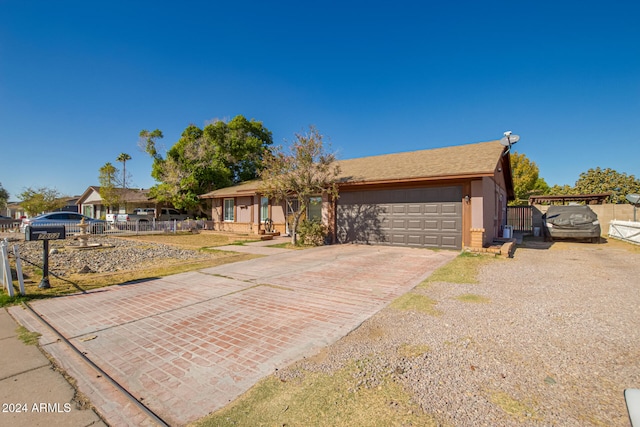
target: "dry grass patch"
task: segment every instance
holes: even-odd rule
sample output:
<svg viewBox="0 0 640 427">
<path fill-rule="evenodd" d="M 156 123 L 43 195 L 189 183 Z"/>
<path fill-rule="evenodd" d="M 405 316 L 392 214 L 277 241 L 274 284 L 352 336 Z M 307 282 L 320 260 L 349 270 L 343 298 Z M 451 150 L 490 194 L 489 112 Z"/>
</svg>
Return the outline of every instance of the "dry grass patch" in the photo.
<svg viewBox="0 0 640 427">
<path fill-rule="evenodd" d="M 454 298 L 462 302 L 473 303 L 489 303 L 490 299 L 479 295 L 473 294 L 464 294 Z"/>
<path fill-rule="evenodd" d="M 390 307 L 400 310 L 409 310 L 424 313 L 433 316 L 438 316 L 442 313 L 434 307 L 438 302 L 425 295 L 412 292 L 408 292 L 395 300 L 391 303 Z"/>
<path fill-rule="evenodd" d="M 356 362 L 350 366 L 332 374 L 303 372 L 301 377 L 285 382 L 273 376 L 267 377 L 230 405 L 193 424 L 193 426 L 207 427 L 242 426 L 252 427 L 263 426 L 345 426 L 367 426 L 376 427 L 399 426 L 435 426 L 439 425 L 432 416 L 423 412 L 410 398 L 400 385 L 388 379 L 382 382 L 379 386 L 371 388 L 357 388 L 359 369 Z"/>
<path fill-rule="evenodd" d="M 477 276 L 481 267 L 485 264 L 491 262 L 497 262 L 498 258 L 491 255 L 462 252 L 458 257 L 437 270 L 417 287 L 426 288 L 430 282 L 442 282 L 464 284 L 478 284 Z"/>
<path fill-rule="evenodd" d="M 16 330 L 18 339 L 20 339 L 24 344 L 29 345 L 37 345 L 39 338 L 41 334 L 36 332 L 32 332 L 20 325 Z"/>
<path fill-rule="evenodd" d="M 298 250 L 307 249 L 313 247 L 315 246 L 312 246 L 295 245 L 290 242 L 284 242 L 282 243 L 275 244 L 271 245 L 269 245 L 266 247 L 275 248 Z"/>
<path fill-rule="evenodd" d="M 31 300 L 91 290 L 97 288 L 131 282 L 150 279 L 217 266 L 229 263 L 242 261 L 260 257 L 260 255 L 246 254 L 222 251 L 213 251 L 209 259 L 200 259 L 195 261 L 173 260 L 169 259 L 163 260 L 161 264 L 156 264 L 139 265 L 137 269 L 106 273 L 74 274 L 61 278 L 52 275 L 48 276 L 51 288 L 47 289 L 38 288 L 42 277 L 42 271 L 28 266 L 24 266 L 26 296 L 18 296 L 18 282 L 14 280 L 15 297 L 11 298 L 6 295 L 0 295 L 0 307 L 16 304 Z"/>
<path fill-rule="evenodd" d="M 211 247 L 222 246 L 244 242 L 255 241 L 255 236 L 251 236 L 247 234 L 230 233 L 203 231 L 199 233 L 179 233 L 157 234 L 120 237 L 117 238 L 132 240 L 140 242 L 144 242 L 157 243 L 176 246 L 188 249 L 197 249 Z"/>
<path fill-rule="evenodd" d="M 487 393 L 490 401 L 501 408 L 505 412 L 520 422 L 523 422 L 527 420 L 540 420 L 533 408 L 532 407 L 514 398 L 505 392 L 493 390 L 489 390 Z"/>
<path fill-rule="evenodd" d="M 421 356 L 426 353 L 430 351 L 430 347 L 425 344 L 413 345 L 405 343 L 399 346 L 397 350 L 398 354 L 399 355 L 406 358 L 413 358 Z"/>
</svg>

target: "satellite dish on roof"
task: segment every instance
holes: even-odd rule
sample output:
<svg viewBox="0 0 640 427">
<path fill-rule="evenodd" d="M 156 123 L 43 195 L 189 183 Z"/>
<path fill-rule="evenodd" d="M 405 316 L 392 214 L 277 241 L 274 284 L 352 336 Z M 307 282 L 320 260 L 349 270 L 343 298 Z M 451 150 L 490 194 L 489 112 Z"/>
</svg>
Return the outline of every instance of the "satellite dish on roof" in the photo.
<svg viewBox="0 0 640 427">
<path fill-rule="evenodd" d="M 630 203 L 635 205 L 640 204 L 640 195 L 636 194 L 630 194 L 626 195 L 626 198 Z"/>
<path fill-rule="evenodd" d="M 505 137 L 501 138 L 500 143 L 504 146 L 510 147 L 513 144 L 517 143 L 520 139 L 519 135 L 513 135 L 511 131 L 506 131 L 508 132 L 504 132 L 504 136 Z"/>
<path fill-rule="evenodd" d="M 626 195 L 626 199 L 632 204 L 634 205 L 634 216 L 633 221 L 636 222 L 636 217 L 637 217 L 636 213 L 636 209 L 640 204 L 640 195 L 631 193 L 633 194 L 630 194 Z"/>
<path fill-rule="evenodd" d="M 504 133 L 504 137 L 500 139 L 500 143 L 504 146 L 509 148 L 504 153 L 505 156 L 510 150 L 512 145 L 518 142 L 521 136 L 517 135 L 513 135 L 511 131 L 507 131 L 505 132 Z"/>
</svg>

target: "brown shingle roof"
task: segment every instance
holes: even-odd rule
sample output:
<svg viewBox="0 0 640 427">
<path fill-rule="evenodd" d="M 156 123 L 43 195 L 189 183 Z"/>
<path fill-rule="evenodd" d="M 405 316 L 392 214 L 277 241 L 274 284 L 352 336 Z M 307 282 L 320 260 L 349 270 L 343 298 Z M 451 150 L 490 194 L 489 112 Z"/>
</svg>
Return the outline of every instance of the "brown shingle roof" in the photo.
<svg viewBox="0 0 640 427">
<path fill-rule="evenodd" d="M 499 141 L 486 142 L 432 149 L 373 156 L 338 161 L 341 171 L 338 179 L 340 183 L 345 184 L 422 180 L 444 178 L 483 176 L 493 175 L 500 160 L 505 147 L 501 145 Z M 204 198 L 212 198 L 229 197 L 254 194 L 259 190 L 260 184 L 259 179 L 241 184 L 213 191 L 199 197 Z"/>
<path fill-rule="evenodd" d="M 502 154 L 504 147 L 497 141 L 487 142 L 433 149 L 399 153 L 344 160 L 339 161 L 341 170 L 340 181 L 344 183 L 395 181 L 418 179 L 439 178 L 493 174 Z"/>
<path fill-rule="evenodd" d="M 128 203 L 143 202 L 148 202 L 151 200 L 149 196 L 150 189 L 127 189 L 117 188 L 116 190 L 120 191 L 122 200 Z M 77 200 L 76 204 L 82 204 L 92 191 L 99 194 L 101 186 L 90 186 Z"/>
<path fill-rule="evenodd" d="M 255 194 L 258 190 L 261 184 L 261 180 L 252 180 L 237 185 L 216 190 L 199 196 L 201 199 L 214 198 L 226 197 L 230 197 Z"/>
</svg>

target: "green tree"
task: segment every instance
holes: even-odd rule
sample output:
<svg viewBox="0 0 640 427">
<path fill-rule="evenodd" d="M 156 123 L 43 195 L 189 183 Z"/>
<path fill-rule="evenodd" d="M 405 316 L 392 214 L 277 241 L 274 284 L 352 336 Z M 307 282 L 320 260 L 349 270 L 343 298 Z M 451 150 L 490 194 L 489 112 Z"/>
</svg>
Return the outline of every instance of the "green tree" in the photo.
<svg viewBox="0 0 640 427">
<path fill-rule="evenodd" d="M 152 188 L 151 195 L 159 200 L 168 202 L 178 208 L 191 209 L 201 207 L 199 195 L 240 182 L 256 178 L 261 165 L 264 150 L 272 144 L 272 134 L 260 121 L 248 120 L 240 115 L 227 122 L 217 120 L 201 129 L 193 124 L 189 125 L 183 132 L 180 139 L 166 153 L 165 158 L 160 154 L 155 141 L 163 136 L 159 130 L 152 132 L 142 131 L 140 135 L 144 143 L 145 150 L 154 160 L 152 168 L 152 177 L 159 183 Z"/>
<path fill-rule="evenodd" d="M 562 186 L 560 186 L 556 184 L 550 188 L 549 188 L 548 192 L 543 194 L 558 195 L 572 195 L 576 194 L 576 192 L 573 187 L 570 186 L 566 184 Z"/>
<path fill-rule="evenodd" d="M 296 245 L 298 225 L 310 202 L 311 197 L 327 194 L 331 197 L 338 198 L 337 180 L 340 170 L 334 154 L 328 153 L 324 146 L 323 137 L 315 127 L 311 126 L 308 133 L 298 134 L 286 153 L 281 146 L 266 153 L 264 159 L 264 166 L 261 172 L 262 182 L 260 192 L 265 196 L 280 201 L 285 200 L 292 214 L 291 229 L 291 242 Z"/>
<path fill-rule="evenodd" d="M 118 179 L 117 177 L 119 173 L 118 169 L 109 162 L 108 162 L 99 169 L 99 178 L 100 188 L 99 193 L 102 199 L 104 205 L 112 209 L 117 208 L 120 204 L 120 190 L 118 187 Z"/>
<path fill-rule="evenodd" d="M 48 212 L 53 211 L 62 207 L 65 205 L 65 201 L 61 194 L 57 190 L 46 187 L 42 187 L 35 189 L 28 187 L 17 197 L 21 200 L 20 204 L 30 216 L 34 216 L 44 212 Z"/>
<path fill-rule="evenodd" d="M 6 206 L 9 198 L 9 194 L 7 190 L 3 187 L 1 183 L 0 184 L 0 209 L 4 209 Z"/>
<path fill-rule="evenodd" d="M 121 184 L 123 189 L 127 188 L 126 162 L 130 160 L 131 160 L 131 156 L 129 154 L 125 153 L 121 153 L 116 159 L 116 161 L 121 162 L 123 163 L 122 180 Z"/>
<path fill-rule="evenodd" d="M 575 182 L 574 193 L 579 194 L 608 193 L 612 193 L 610 200 L 611 203 L 628 203 L 625 196 L 631 193 L 640 193 L 640 180 L 636 179 L 633 175 L 628 175 L 609 168 L 603 169 L 599 167 L 594 169 L 590 169 L 586 172 L 581 173 L 579 179 Z"/>
<path fill-rule="evenodd" d="M 139 135 L 140 141 L 140 147 L 146 152 L 154 159 L 159 158 L 161 159 L 156 146 L 158 140 L 164 138 L 162 133 L 159 129 L 153 130 L 155 131 L 142 130 Z"/>
<path fill-rule="evenodd" d="M 543 179 L 539 177 L 539 169 L 537 165 L 526 157 L 526 155 L 512 152 L 510 158 L 515 197 L 514 205 L 526 204 L 530 195 L 534 193 L 544 193 L 549 187 Z"/>
</svg>

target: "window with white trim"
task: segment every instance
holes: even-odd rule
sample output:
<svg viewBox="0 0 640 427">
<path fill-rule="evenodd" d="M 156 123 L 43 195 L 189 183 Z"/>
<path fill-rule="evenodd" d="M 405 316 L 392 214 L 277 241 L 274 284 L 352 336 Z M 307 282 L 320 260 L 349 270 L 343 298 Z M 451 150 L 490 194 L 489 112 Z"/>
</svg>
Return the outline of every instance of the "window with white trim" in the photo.
<svg viewBox="0 0 640 427">
<path fill-rule="evenodd" d="M 262 196 L 260 200 L 260 220 L 263 221 L 269 218 L 269 208 L 268 210 L 269 204 L 269 199 L 270 198 Z"/>
<path fill-rule="evenodd" d="M 233 222 L 234 220 L 234 199 L 230 198 L 231 199 L 224 199 L 224 211 L 223 213 L 224 221 L 229 222 Z"/>
</svg>

